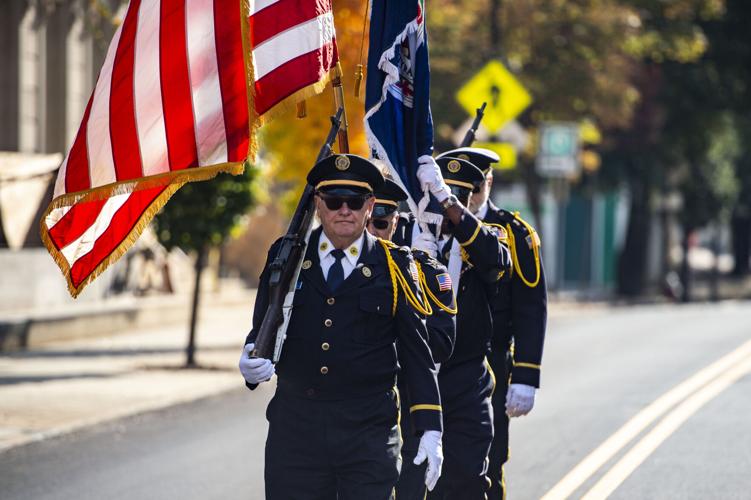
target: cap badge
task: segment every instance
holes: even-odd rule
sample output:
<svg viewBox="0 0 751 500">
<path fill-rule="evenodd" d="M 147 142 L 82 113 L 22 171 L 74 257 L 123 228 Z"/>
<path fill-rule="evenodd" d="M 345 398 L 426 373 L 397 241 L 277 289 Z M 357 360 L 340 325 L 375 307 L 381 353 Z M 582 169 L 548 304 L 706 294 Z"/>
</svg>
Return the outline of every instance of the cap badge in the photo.
<svg viewBox="0 0 751 500">
<path fill-rule="evenodd" d="M 450 160 L 447 166 L 448 171 L 452 173 L 456 173 L 460 170 L 461 166 L 460 162 L 456 160 Z"/>
<path fill-rule="evenodd" d="M 369 267 L 365 266 L 363 266 L 362 269 L 362 273 L 366 278 L 370 278 L 372 274 L 372 273 Z"/>
<path fill-rule="evenodd" d="M 302 266 L 301 266 L 303 270 L 305 270 L 309 269 L 312 265 L 312 261 L 310 260 L 305 260 L 304 262 L 303 260 Z"/>
<path fill-rule="evenodd" d="M 466 154 L 461 154 L 457 156 L 459 157 L 457 158 L 467 161 L 469 161 L 469 156 Z"/>
<path fill-rule="evenodd" d="M 350 160 L 347 156 L 341 155 L 336 158 L 335 163 L 336 168 L 341 171 L 344 171 L 348 169 L 350 165 Z"/>
</svg>

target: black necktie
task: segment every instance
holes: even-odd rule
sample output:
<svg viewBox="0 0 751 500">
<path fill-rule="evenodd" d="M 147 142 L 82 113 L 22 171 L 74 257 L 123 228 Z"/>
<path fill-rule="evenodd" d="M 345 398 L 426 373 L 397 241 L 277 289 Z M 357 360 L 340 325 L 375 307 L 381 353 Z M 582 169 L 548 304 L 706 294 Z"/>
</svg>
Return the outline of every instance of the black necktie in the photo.
<svg viewBox="0 0 751 500">
<path fill-rule="evenodd" d="M 335 261 L 330 268 L 328 272 L 327 281 L 329 287 L 332 292 L 338 288 L 344 280 L 344 272 L 342 263 L 342 259 L 345 255 L 344 251 L 340 249 L 334 249 L 331 254 L 335 259 Z"/>
</svg>

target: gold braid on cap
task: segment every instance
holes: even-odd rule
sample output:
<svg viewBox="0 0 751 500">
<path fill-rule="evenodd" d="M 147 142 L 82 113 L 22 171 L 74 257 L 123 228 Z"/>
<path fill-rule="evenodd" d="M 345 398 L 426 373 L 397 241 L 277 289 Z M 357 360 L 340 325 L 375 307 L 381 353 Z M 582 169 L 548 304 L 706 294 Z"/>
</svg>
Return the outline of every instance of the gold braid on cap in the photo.
<svg viewBox="0 0 751 500">
<path fill-rule="evenodd" d="M 317 184 L 315 188 L 319 189 L 323 187 L 334 186 L 353 186 L 365 188 L 372 192 L 374 191 L 371 185 L 366 182 L 357 181 L 351 180 L 325 180 Z"/>
<path fill-rule="evenodd" d="M 449 184 L 458 186 L 466 188 L 472 190 L 474 189 L 474 185 L 475 184 L 462 182 L 463 181 L 452 180 L 448 179 L 450 180 L 445 180 L 446 184 Z"/>
<path fill-rule="evenodd" d="M 394 201 L 390 200 L 386 200 L 377 198 L 375 199 L 375 203 L 380 204 L 391 205 L 397 207 L 398 207 L 398 203 Z"/>
</svg>

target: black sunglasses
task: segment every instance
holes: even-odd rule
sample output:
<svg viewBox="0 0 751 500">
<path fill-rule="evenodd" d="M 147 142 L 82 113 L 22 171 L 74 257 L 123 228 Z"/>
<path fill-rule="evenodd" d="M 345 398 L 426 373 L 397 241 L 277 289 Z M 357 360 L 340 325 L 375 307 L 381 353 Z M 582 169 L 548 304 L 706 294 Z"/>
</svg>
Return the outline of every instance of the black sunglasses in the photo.
<svg viewBox="0 0 751 500">
<path fill-rule="evenodd" d="M 330 210 L 338 210 L 346 203 L 349 209 L 354 211 L 358 211 L 362 209 L 366 201 L 372 195 L 356 196 L 332 196 L 319 193 L 319 197 L 323 200 L 326 206 Z"/>
<path fill-rule="evenodd" d="M 389 221 L 384 219 L 372 218 L 371 218 L 369 222 L 377 229 L 379 230 L 383 230 L 387 229 L 389 225 Z"/>
</svg>

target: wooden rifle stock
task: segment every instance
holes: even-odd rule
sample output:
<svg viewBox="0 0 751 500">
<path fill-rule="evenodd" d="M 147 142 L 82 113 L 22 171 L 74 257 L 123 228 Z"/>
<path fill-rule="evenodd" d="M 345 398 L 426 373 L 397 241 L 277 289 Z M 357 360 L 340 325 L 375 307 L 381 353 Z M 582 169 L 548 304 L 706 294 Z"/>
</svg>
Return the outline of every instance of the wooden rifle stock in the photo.
<svg viewBox="0 0 751 500">
<path fill-rule="evenodd" d="M 475 135 L 478 128 L 484 115 L 484 111 L 486 107 L 487 103 L 483 102 L 480 108 L 476 108 L 476 115 L 470 128 L 465 135 L 465 136 L 459 146 L 462 147 L 470 147 L 473 143 L 475 139 Z"/>
<path fill-rule="evenodd" d="M 306 245 L 306 235 L 311 223 L 314 211 L 313 201 L 314 197 L 314 187 L 307 184 L 286 232 L 282 240 L 277 255 L 269 266 L 269 303 L 255 341 L 255 347 L 252 356 L 272 359 L 276 343 L 278 331 L 284 320 L 283 307 L 286 295 L 290 290 L 290 286 L 298 271 L 299 264 L 305 253 Z M 344 109 L 340 107 L 335 116 L 331 117 L 331 126 L 326 141 L 319 152 L 316 164 L 332 154 L 332 146 L 337 137 Z"/>
</svg>

